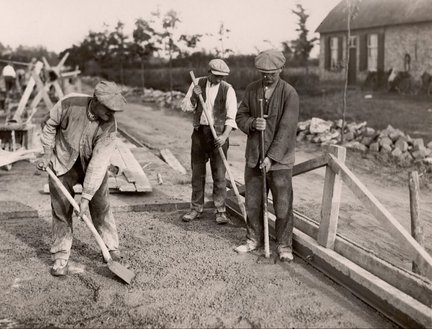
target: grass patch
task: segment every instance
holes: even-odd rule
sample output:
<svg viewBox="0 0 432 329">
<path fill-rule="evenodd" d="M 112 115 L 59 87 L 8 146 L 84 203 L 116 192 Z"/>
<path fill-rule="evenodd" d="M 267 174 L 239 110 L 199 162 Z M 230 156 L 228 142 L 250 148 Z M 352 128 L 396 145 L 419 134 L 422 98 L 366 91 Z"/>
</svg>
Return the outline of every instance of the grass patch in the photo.
<svg viewBox="0 0 432 329">
<path fill-rule="evenodd" d="M 432 98 L 424 96 L 407 96 L 396 94 L 383 92 L 379 93 L 374 93 L 358 90 L 348 90 L 346 117 L 347 122 L 360 122 L 367 121 L 369 126 L 376 129 L 383 129 L 389 125 L 401 130 L 415 138 L 422 138 L 427 142 L 432 140 Z M 305 120 L 314 117 L 318 117 L 327 120 L 333 120 L 342 118 L 343 96 L 343 91 L 339 91 L 330 93 L 322 92 L 320 96 L 301 95 L 300 100 L 300 120 Z M 366 94 L 372 95 L 371 99 L 364 98 Z"/>
</svg>

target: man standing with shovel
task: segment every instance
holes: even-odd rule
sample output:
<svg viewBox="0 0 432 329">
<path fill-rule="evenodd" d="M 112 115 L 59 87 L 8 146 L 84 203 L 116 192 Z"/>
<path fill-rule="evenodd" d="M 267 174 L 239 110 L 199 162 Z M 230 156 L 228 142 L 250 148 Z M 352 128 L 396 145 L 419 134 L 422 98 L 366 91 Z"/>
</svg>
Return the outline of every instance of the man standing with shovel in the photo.
<svg viewBox="0 0 432 329">
<path fill-rule="evenodd" d="M 108 198 L 109 194 L 107 169 L 110 162 L 110 158 L 115 146 L 117 126 L 114 116 L 115 112 L 122 111 L 126 102 L 117 86 L 113 82 L 101 81 L 95 87 L 93 96 L 77 94 L 68 96 L 59 101 L 50 111 L 50 115 L 43 129 L 41 139 L 45 154 L 37 164 L 38 169 L 44 170 L 49 166 L 70 194 L 74 195 L 73 186 L 79 183 L 83 185 L 82 195 L 79 207 L 81 219 L 89 209 L 94 225 L 108 249 L 112 262 L 120 259 L 118 234 Z M 54 262 L 50 273 L 55 276 L 62 276 L 68 273 L 68 263 L 72 242 L 72 221 L 73 207 L 50 175 L 49 184 L 51 197 L 53 242 L 51 248 L 51 252 Z"/>
<path fill-rule="evenodd" d="M 209 73 L 207 77 L 199 78 L 197 86 L 192 83 L 182 103 L 182 110 L 186 112 L 194 111 L 193 120 L 193 129 L 191 151 L 192 185 L 191 210 L 181 218 L 185 223 L 199 218 L 203 210 L 206 172 L 206 163 L 210 160 L 213 183 L 213 199 L 216 210 L 216 221 L 219 225 L 228 223 L 225 205 L 226 193 L 225 166 L 222 158 L 218 151 L 221 146 L 226 159 L 229 143 L 228 138 L 231 130 L 237 128 L 235 120 L 237 109 L 237 100 L 234 90 L 231 85 L 222 80 L 231 72 L 226 63 L 220 59 L 214 59 L 209 62 Z M 207 108 L 214 126 L 218 138 L 214 138 L 204 110 L 203 105 Z M 204 104 L 199 101 L 199 95 L 202 96 Z"/>
<path fill-rule="evenodd" d="M 282 52 L 272 49 L 261 52 L 255 59 L 255 67 L 262 74 L 262 79 L 251 83 L 247 88 L 237 114 L 236 121 L 239 128 L 248 135 L 246 150 L 245 182 L 246 188 L 246 207 L 248 216 L 246 243 L 235 248 L 235 252 L 242 253 L 249 252 L 261 247 L 265 239 L 263 233 L 265 229 L 263 221 L 265 207 L 263 195 L 263 172 L 266 177 L 265 182 L 267 186 L 266 191 L 271 190 L 276 218 L 276 239 L 277 251 L 281 261 L 292 261 L 293 208 L 292 169 L 294 163 L 297 126 L 299 111 L 299 101 L 297 93 L 292 86 L 280 78 L 280 74 L 285 63 L 285 58 Z M 265 154 L 260 155 L 260 144 L 263 140 L 262 148 Z M 261 108 L 263 109 L 264 115 L 260 117 Z M 263 131 L 264 138 L 260 139 Z M 263 160 L 259 161 L 261 155 Z"/>
</svg>

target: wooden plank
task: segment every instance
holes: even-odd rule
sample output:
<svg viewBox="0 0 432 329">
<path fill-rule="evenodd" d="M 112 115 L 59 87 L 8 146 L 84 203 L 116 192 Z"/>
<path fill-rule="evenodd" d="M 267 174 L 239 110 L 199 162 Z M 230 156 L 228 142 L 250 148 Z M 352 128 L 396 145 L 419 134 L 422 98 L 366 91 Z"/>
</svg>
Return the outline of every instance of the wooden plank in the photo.
<svg viewBox="0 0 432 329">
<path fill-rule="evenodd" d="M 152 187 L 143 169 L 130 150 L 125 144 L 118 140 L 117 147 L 122 158 L 126 166 L 125 170 L 130 180 L 134 180 L 135 187 L 137 192 L 152 192 Z"/>
<path fill-rule="evenodd" d="M 321 216 L 320 227 L 317 239 L 318 243 L 323 246 L 328 248 L 333 249 L 336 236 L 337 227 L 339 215 L 340 199 L 342 183 L 340 177 L 335 174 L 331 168 L 327 166 L 325 176 L 322 200 L 321 209 Z M 332 154 L 344 164 L 347 150 L 343 147 L 337 146 L 330 146 L 328 152 Z"/>
<path fill-rule="evenodd" d="M 411 234 L 414 239 L 422 246 L 424 246 L 424 239 L 423 230 L 420 217 L 420 213 L 419 198 L 420 200 L 419 191 L 420 190 L 419 183 L 419 176 L 417 171 L 409 172 L 409 190 L 410 204 L 411 226 Z M 413 273 L 423 274 L 421 270 L 414 261 L 412 267 Z"/>
<path fill-rule="evenodd" d="M 292 176 L 294 176 L 310 171 L 326 166 L 328 158 L 324 153 L 323 155 L 319 156 L 319 157 L 308 160 L 298 164 L 294 165 L 293 170 Z"/>
<path fill-rule="evenodd" d="M 8 165 L 18 161 L 34 158 L 34 154 L 35 152 L 39 152 L 42 150 L 38 149 L 36 149 L 28 150 L 23 149 L 13 152 L 5 151 L 1 150 L 0 155 L 0 167 Z"/>
<path fill-rule="evenodd" d="M 13 120 L 17 122 L 21 120 L 21 116 L 29 99 L 34 88 L 36 83 L 32 76 L 30 76 L 28 83 L 27 81 L 27 86 L 22 96 L 18 105 L 18 107 L 14 115 Z M 33 71 L 35 74 L 39 75 L 43 65 L 41 62 L 37 62 Z"/>
<path fill-rule="evenodd" d="M 36 84 L 39 91 L 42 92 L 42 98 L 44 101 L 48 109 L 51 109 L 53 106 L 53 104 L 47 93 L 45 86 L 39 76 L 40 75 L 35 74 L 35 72 L 32 72 L 32 76 Z"/>
<path fill-rule="evenodd" d="M 415 261 L 429 279 L 432 279 L 432 258 L 428 253 L 404 228 L 376 198 L 359 180 L 347 167 L 332 155 L 329 153 L 329 164 L 335 173 L 339 174 L 344 182 L 372 214 L 386 227 L 389 232 L 403 247 L 409 254 L 410 260 Z"/>
<path fill-rule="evenodd" d="M 161 149 L 160 152 L 161 155 L 164 160 L 174 169 L 179 172 L 183 174 L 186 174 L 187 172 L 186 170 L 181 164 L 178 160 L 171 152 L 169 149 Z"/>
<path fill-rule="evenodd" d="M 123 174 L 118 176 L 116 176 L 116 180 L 119 191 L 124 192 L 136 192 L 137 190 L 134 184 L 135 183 L 129 183 Z"/>
</svg>

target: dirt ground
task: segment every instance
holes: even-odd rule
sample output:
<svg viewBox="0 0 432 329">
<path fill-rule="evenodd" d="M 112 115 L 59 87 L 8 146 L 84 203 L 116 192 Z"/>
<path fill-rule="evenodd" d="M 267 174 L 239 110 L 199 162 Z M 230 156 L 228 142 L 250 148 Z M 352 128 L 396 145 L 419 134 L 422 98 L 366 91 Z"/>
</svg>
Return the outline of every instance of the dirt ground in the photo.
<svg viewBox="0 0 432 329">
<path fill-rule="evenodd" d="M 121 213 L 117 218 L 124 257 L 122 263 L 127 264 L 137 275 L 132 285 L 128 286 L 118 281 L 102 263 L 96 244 L 83 224 L 75 223 L 75 238 L 70 263 L 75 273 L 61 280 L 47 274 L 51 261 L 49 256 L 50 230 L 49 218 L 15 221 L 2 224 L 0 230 L 1 297 L 0 304 L 0 314 L 7 319 L 0 320 L 0 328 L 16 324 L 20 327 L 118 328 L 122 327 L 181 328 L 212 327 L 216 328 L 307 327 L 346 328 L 391 328 L 395 326 L 336 284 L 297 258 L 292 264 L 259 262 L 258 254 L 239 256 L 231 250 L 245 236 L 245 228 L 236 222 L 223 227 L 215 225 L 212 214 L 208 212 L 201 220 L 186 225 L 181 221 L 179 212 Z"/>
<path fill-rule="evenodd" d="M 154 106 L 143 106 L 135 104 L 130 104 L 127 112 L 122 113 L 118 118 L 119 124 L 151 148 L 157 155 L 160 148 L 169 147 L 183 165 L 190 170 L 190 139 L 192 131 L 191 117 L 185 114 L 174 112 L 168 109 L 159 109 Z M 405 228 L 410 232 L 410 212 L 408 182 L 408 173 L 410 169 L 400 168 L 389 165 L 385 166 L 372 156 L 348 150 L 346 164 L 361 181 Z M 400 245 L 389 233 L 385 226 L 376 219 L 358 200 L 347 187 L 343 186 L 340 209 L 340 217 L 338 227 L 338 232 L 371 250 L 381 257 L 407 269 L 411 269 L 411 263 L 407 258 L 406 252 L 400 249 Z M 293 181 L 294 191 L 294 207 L 311 218 L 319 221 L 325 169 L 321 169 L 294 177 Z M 228 158 L 233 174 L 238 181 L 244 182 L 243 174 L 246 137 L 241 131 L 237 130 L 231 134 Z M 428 251 L 432 253 L 432 190 L 427 183 L 422 183 L 420 199 L 420 214 L 423 225 L 425 246 Z M 296 151 L 296 164 L 318 156 L 324 151 L 321 147 L 307 143 L 298 143 Z M 207 177 L 207 181 L 211 181 L 211 177 Z"/>
<path fill-rule="evenodd" d="M 236 220 L 222 227 L 215 224 L 212 210 L 208 209 L 201 220 L 185 224 L 179 219 L 183 211 L 121 212 L 116 214 L 123 256 L 122 263 L 138 274 L 132 285 L 126 286 L 114 277 L 102 262 L 98 247 L 82 223 L 75 221 L 74 242 L 71 258 L 71 269 L 74 274 L 62 280 L 49 275 L 50 260 L 49 248 L 51 237 L 49 216 L 0 221 L 0 328 L 25 327 L 86 327 L 124 327 L 187 328 L 191 327 L 246 328 L 274 327 L 371 328 L 385 328 L 396 326 L 354 297 L 347 290 L 330 280 L 296 257 L 293 263 L 264 262 L 258 253 L 240 256 L 231 250 L 245 238 L 245 227 Z M 131 103 L 126 111 L 118 116 L 119 125 L 138 138 L 157 155 L 160 148 L 169 148 L 190 173 L 190 136 L 192 131 L 190 116 L 151 106 Z M 403 251 L 382 226 L 355 199 L 348 190 L 344 189 L 338 231 L 374 251 L 379 255 L 405 267 L 410 266 Z M 407 174 L 391 167 L 383 168 L 372 159 L 349 153 L 347 163 L 373 193 L 405 227 L 409 228 L 409 204 L 406 180 Z M 294 178 L 295 207 L 318 221 L 325 170 L 320 170 Z M 161 171 L 156 161 L 152 160 L 145 169 L 155 189 L 154 196 L 175 195 L 171 200 L 188 200 L 190 196 L 189 177 L 163 169 L 164 186 L 157 187 L 156 173 Z M 229 156 L 232 171 L 237 180 L 243 181 L 245 135 L 237 131 L 232 134 Z M 427 189 L 422 189 L 422 217 L 425 221 L 425 238 L 428 250 L 432 251 L 431 192 Z M 301 143 L 297 152 L 297 163 L 321 154 L 321 149 Z M 127 204 L 134 196 L 112 196 L 116 204 Z M 11 175 L 0 176 L 0 185 L 18 179 Z M 44 177 L 28 175 L 25 179 L 42 181 Z M 32 196 L 28 191 L 20 201 L 24 203 Z M 9 193 L 3 185 L 0 194 L 5 198 Z M 45 198 L 45 208 L 50 204 Z M 144 157 L 139 163 L 147 163 Z"/>
</svg>

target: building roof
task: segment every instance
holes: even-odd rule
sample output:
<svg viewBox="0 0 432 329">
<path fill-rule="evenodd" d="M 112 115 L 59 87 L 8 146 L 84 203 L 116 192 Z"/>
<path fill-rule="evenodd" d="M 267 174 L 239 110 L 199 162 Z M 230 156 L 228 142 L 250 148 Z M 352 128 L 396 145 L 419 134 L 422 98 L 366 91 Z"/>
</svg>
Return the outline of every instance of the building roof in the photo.
<svg viewBox="0 0 432 329">
<path fill-rule="evenodd" d="M 351 30 L 406 24 L 428 22 L 432 22 L 432 0 L 360 0 L 358 3 L 358 10 L 356 15 L 351 21 Z M 332 9 L 315 31 L 321 33 L 338 32 L 342 32 L 347 30 L 347 11 L 347 0 L 343 0 Z M 356 3 L 356 0 L 351 0 L 353 4 Z"/>
</svg>

